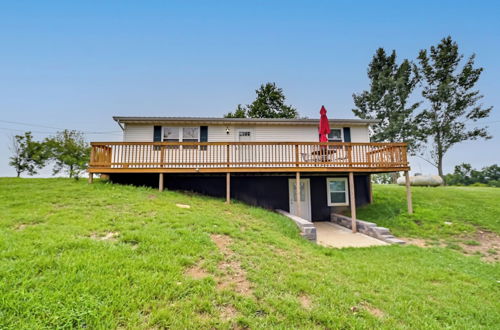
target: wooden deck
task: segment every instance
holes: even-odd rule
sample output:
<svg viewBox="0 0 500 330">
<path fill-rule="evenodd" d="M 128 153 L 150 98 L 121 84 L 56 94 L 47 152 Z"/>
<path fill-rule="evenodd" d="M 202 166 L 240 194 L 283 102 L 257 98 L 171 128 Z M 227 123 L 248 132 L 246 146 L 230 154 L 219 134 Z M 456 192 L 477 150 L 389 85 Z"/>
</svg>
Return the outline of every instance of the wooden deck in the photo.
<svg viewBox="0 0 500 330">
<path fill-rule="evenodd" d="M 330 143 L 308 142 L 93 142 L 89 167 L 89 173 L 220 173 L 243 172 L 379 172 L 408 171 L 409 167 L 405 143 Z"/>
</svg>

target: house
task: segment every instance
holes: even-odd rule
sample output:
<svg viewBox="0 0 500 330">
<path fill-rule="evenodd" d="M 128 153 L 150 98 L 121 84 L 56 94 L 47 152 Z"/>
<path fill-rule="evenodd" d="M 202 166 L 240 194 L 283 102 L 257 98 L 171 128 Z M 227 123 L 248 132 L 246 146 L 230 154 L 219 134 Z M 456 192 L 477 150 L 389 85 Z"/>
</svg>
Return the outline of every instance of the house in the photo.
<svg viewBox="0 0 500 330">
<path fill-rule="evenodd" d="M 315 221 L 330 220 L 330 213 L 350 209 L 354 220 L 356 207 L 372 202 L 370 174 L 375 173 L 402 171 L 409 171 L 405 143 L 370 143 L 369 127 L 377 121 L 354 119 L 337 119 L 329 120 L 331 132 L 326 143 L 318 142 L 318 119 L 269 119 L 170 117 L 113 117 L 123 130 L 123 142 L 93 142 L 89 171 L 91 181 L 93 173 L 108 174 L 112 182 L 153 185 L 160 189 L 189 190 L 213 196 L 226 197 L 229 203 L 231 198 L 271 209 L 282 209 L 306 219 Z"/>
</svg>

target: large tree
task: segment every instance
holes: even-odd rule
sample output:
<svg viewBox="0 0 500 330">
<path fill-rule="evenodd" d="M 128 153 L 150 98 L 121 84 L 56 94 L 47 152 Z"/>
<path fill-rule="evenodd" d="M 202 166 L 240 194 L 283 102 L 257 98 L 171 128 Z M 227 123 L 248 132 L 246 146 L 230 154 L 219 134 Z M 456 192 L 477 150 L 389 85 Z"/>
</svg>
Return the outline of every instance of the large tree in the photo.
<svg viewBox="0 0 500 330">
<path fill-rule="evenodd" d="M 421 102 L 410 102 L 410 97 L 419 82 L 419 77 L 417 67 L 405 58 L 399 65 L 397 61 L 396 53 L 393 49 L 392 54 L 387 54 L 383 48 L 378 48 L 368 67 L 368 77 L 370 81 L 370 88 L 358 94 L 352 94 L 356 108 L 352 110 L 357 117 L 364 119 L 376 119 L 381 122 L 373 126 L 373 134 L 372 139 L 377 142 L 407 142 L 410 153 L 415 153 L 419 146 L 419 132 L 414 113 L 419 106 Z"/>
<path fill-rule="evenodd" d="M 63 130 L 65 131 L 58 132 L 56 136 L 46 139 L 46 144 L 50 150 L 51 159 L 55 162 L 53 174 L 57 174 L 64 170 L 71 178 L 78 179 L 80 174 L 86 169 L 89 161 L 90 153 L 90 147 L 84 138 L 83 133 L 73 130 Z"/>
<path fill-rule="evenodd" d="M 9 165 L 14 167 L 19 178 L 22 173 L 26 172 L 30 175 L 36 174 L 39 169 L 43 168 L 48 157 L 46 149 L 43 143 L 34 141 L 31 132 L 25 132 L 24 135 L 17 135 L 12 138 L 12 143 L 10 148 L 12 155 L 9 160 Z"/>
<path fill-rule="evenodd" d="M 424 84 L 422 94 L 428 101 L 428 107 L 421 112 L 418 117 L 421 123 L 421 128 L 432 142 L 430 148 L 432 157 L 438 170 L 438 174 L 443 178 L 443 160 L 446 153 L 454 145 L 464 141 L 482 138 L 490 138 L 486 127 L 468 127 L 467 124 L 489 116 L 492 107 L 483 108 L 478 102 L 483 96 L 474 88 L 484 68 L 474 68 L 475 55 L 473 53 L 460 69 L 460 65 L 464 55 L 459 54 L 458 46 L 449 35 L 436 46 L 432 46 L 429 50 L 421 50 L 418 57 L 422 76 L 423 74 Z"/>
<path fill-rule="evenodd" d="M 297 118 L 298 114 L 297 110 L 291 106 L 285 104 L 285 98 L 282 88 L 277 87 L 275 83 L 267 83 L 262 85 L 261 85 L 259 89 L 255 91 L 257 96 L 254 102 L 246 106 L 239 104 L 234 112 L 227 113 L 224 117 L 229 118 Z"/>
</svg>

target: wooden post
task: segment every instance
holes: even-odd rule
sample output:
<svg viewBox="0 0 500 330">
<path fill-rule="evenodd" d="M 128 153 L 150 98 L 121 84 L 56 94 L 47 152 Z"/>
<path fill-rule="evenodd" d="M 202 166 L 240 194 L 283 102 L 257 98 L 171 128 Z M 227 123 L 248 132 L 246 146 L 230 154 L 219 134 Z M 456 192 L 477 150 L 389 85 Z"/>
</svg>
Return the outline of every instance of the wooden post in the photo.
<svg viewBox="0 0 500 330">
<path fill-rule="evenodd" d="M 93 183 L 93 174 L 94 173 L 90 172 L 88 178 L 88 183 L 91 184 Z"/>
<path fill-rule="evenodd" d="M 159 176 L 159 190 L 161 193 L 164 189 L 164 173 L 160 173 Z"/>
<path fill-rule="evenodd" d="M 226 203 L 229 204 L 230 204 L 231 200 L 230 199 L 230 172 L 226 173 Z"/>
<path fill-rule="evenodd" d="M 355 233 L 357 232 L 356 215 L 356 208 L 355 191 L 354 176 L 353 172 L 349 172 L 349 186 L 350 200 L 351 212 L 352 228 L 352 232 Z"/>
<path fill-rule="evenodd" d="M 409 171 L 405 171 L 405 180 L 406 190 L 407 200 L 408 214 L 413 214 L 412 197 L 410 182 Z"/>
<path fill-rule="evenodd" d="M 295 195 L 296 203 L 296 215 L 300 217 L 301 215 L 300 195 L 300 172 L 296 172 L 296 180 L 295 184 L 296 188 L 296 197 Z"/>
</svg>

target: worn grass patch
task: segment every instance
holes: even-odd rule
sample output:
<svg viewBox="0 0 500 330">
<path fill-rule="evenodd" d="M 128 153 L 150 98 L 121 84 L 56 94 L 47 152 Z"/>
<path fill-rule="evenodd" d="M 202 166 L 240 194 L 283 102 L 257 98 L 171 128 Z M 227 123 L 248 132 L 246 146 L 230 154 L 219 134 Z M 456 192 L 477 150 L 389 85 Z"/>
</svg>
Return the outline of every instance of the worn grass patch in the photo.
<svg viewBox="0 0 500 330">
<path fill-rule="evenodd" d="M 498 263 L 485 263 L 477 256 L 465 256 L 452 250 L 438 247 L 394 246 L 339 250 L 317 246 L 300 238 L 294 224 L 281 215 L 238 203 L 228 205 L 222 200 L 167 191 L 163 193 L 150 189 L 100 183 L 97 179 L 93 185 L 62 179 L 2 179 L 0 183 L 0 329 L 79 328 L 118 328 L 141 329 L 170 328 L 294 328 L 315 329 L 338 328 L 493 328 L 500 324 L 499 283 L 500 267 Z M 220 284 L 225 281 L 230 283 L 221 289 Z M 191 205 L 180 209 L 176 204 Z M 238 287 L 241 280 L 244 290 Z"/>
</svg>

